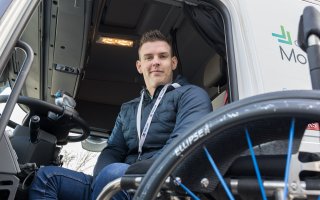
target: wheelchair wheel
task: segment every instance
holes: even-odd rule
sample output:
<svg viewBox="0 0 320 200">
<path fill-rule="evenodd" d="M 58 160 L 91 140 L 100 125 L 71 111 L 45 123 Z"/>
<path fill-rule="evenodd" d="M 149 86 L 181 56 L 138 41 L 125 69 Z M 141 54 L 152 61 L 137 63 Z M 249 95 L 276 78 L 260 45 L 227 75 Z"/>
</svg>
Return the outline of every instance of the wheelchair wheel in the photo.
<svg viewBox="0 0 320 200">
<path fill-rule="evenodd" d="M 320 152 L 320 145 L 310 153 L 304 151 L 305 155 L 313 155 L 303 161 L 299 157 L 299 146 L 308 124 L 318 122 L 320 118 L 320 91 L 285 91 L 266 94 L 248 98 L 228 105 L 206 116 L 186 134 L 182 134 L 166 148 L 153 164 L 144 177 L 133 198 L 141 200 L 155 199 L 159 194 L 165 181 L 169 177 L 176 183 L 177 193 L 190 196 L 194 199 L 242 199 L 240 195 L 245 195 L 244 199 L 265 199 L 270 196 L 274 199 L 285 199 L 289 198 L 309 199 L 316 198 L 320 193 L 320 179 L 317 174 L 320 170 L 316 152 Z M 240 166 L 240 173 L 233 173 L 231 169 L 237 168 L 236 164 L 241 162 L 237 160 L 244 157 L 248 155 L 252 164 L 249 168 L 255 169 L 253 175 L 242 170 L 246 166 Z M 272 144 L 286 144 L 284 152 L 282 148 L 271 147 L 271 153 L 259 153 L 258 149 L 264 149 Z M 272 163 L 264 164 L 266 160 L 272 159 Z M 281 166 L 277 170 L 277 164 Z M 220 193 L 222 188 L 224 192 Z"/>
</svg>

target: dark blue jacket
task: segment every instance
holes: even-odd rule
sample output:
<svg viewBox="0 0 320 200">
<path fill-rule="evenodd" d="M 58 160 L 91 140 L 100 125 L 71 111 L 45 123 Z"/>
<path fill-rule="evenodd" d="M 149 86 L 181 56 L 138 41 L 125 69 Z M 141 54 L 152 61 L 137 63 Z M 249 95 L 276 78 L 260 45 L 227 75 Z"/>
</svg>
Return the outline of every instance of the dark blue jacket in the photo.
<svg viewBox="0 0 320 200">
<path fill-rule="evenodd" d="M 155 156 L 178 135 L 186 133 L 193 123 L 212 111 L 212 108 L 210 100 L 206 92 L 199 87 L 189 84 L 180 76 L 178 76 L 175 82 L 180 84 L 182 87 L 174 88 L 173 86 L 169 86 L 154 115 L 145 141 L 142 150 L 141 160 L 145 160 Z M 121 110 L 116 120 L 115 126 L 108 141 L 108 145 L 103 151 L 99 158 L 97 165 L 104 165 L 102 166 L 96 166 L 94 174 L 95 174 L 103 167 L 111 163 L 120 162 L 131 164 L 137 161 L 138 155 L 138 140 L 136 124 L 137 111 L 140 99 L 139 97 L 122 105 Z M 141 128 L 142 130 L 151 110 L 163 86 L 159 86 L 156 90 L 152 99 L 148 92 L 145 92 L 142 109 Z"/>
</svg>

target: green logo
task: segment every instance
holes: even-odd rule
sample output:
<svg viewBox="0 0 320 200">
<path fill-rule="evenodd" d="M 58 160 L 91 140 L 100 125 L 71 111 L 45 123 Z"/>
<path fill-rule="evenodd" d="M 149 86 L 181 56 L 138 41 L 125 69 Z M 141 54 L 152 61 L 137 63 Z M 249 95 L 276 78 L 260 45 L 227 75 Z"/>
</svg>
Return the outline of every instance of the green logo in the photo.
<svg viewBox="0 0 320 200">
<path fill-rule="evenodd" d="M 277 39 L 278 37 L 278 42 L 290 45 L 292 45 L 292 41 L 291 39 L 290 32 L 286 31 L 285 32 L 284 26 L 281 25 L 280 27 L 281 29 L 281 34 L 273 33 L 272 32 L 272 36 L 276 37 Z"/>
</svg>

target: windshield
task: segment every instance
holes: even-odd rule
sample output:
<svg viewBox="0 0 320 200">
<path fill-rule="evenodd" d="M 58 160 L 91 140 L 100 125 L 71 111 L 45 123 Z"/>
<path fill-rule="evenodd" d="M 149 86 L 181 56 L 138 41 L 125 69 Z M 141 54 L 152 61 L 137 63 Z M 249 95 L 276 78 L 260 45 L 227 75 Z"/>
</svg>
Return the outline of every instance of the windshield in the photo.
<svg viewBox="0 0 320 200">
<path fill-rule="evenodd" d="M 6 10 L 9 6 L 12 1 L 13 0 L 0 0 L 0 20 Z"/>
<path fill-rule="evenodd" d="M 18 104 L 16 104 L 10 118 L 12 121 L 18 124 L 22 124 L 22 122 L 24 118 L 27 113 L 22 110 Z M 0 95 L 10 95 L 11 91 L 11 89 L 8 83 L 0 87 Z M 5 106 L 5 103 L 0 103 L 0 112 L 1 114 Z"/>
</svg>

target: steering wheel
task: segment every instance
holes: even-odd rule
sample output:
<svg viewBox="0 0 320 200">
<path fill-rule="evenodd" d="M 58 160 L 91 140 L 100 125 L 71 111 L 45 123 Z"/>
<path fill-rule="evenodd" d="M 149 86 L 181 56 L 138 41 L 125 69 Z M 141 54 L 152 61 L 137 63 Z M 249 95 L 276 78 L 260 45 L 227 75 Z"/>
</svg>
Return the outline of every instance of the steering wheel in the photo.
<svg viewBox="0 0 320 200">
<path fill-rule="evenodd" d="M 62 107 L 37 99 L 23 96 L 19 96 L 17 103 L 22 104 L 28 107 L 30 111 L 25 119 L 24 118 L 23 125 L 28 126 L 30 118 L 34 115 L 38 115 L 40 118 L 40 128 L 45 131 L 56 136 L 58 144 L 64 144 L 68 142 L 78 142 L 86 139 L 90 134 L 90 129 L 88 125 L 79 115 L 76 110 Z M 80 128 L 83 132 L 78 136 L 69 136 L 69 133 L 72 128 Z M 7 95 L 0 95 L 0 103 L 5 103 L 9 96 Z M 10 123 L 15 123 L 11 121 Z"/>
<path fill-rule="evenodd" d="M 145 175 L 135 194 L 134 199 L 144 200 L 155 199 L 167 177 L 177 180 L 175 184 L 194 192 L 191 196 L 195 194 L 211 194 L 216 191 L 218 185 L 225 185 L 226 194 L 231 194 L 227 184 L 223 180 L 232 163 L 244 153 L 250 151 L 254 156 L 254 147 L 258 148 L 262 145 L 269 144 L 275 141 L 283 140 L 288 141 L 286 149 L 287 161 L 290 167 L 285 170 L 285 177 L 282 176 L 278 179 L 283 186 L 291 185 L 295 183 L 298 189 L 303 187 L 302 181 L 306 182 L 306 190 L 310 189 L 306 177 L 302 180 L 299 174 L 303 171 L 303 167 L 308 165 L 300 162 L 296 157 L 299 153 L 298 148 L 302 137 L 308 124 L 318 122 L 320 118 L 320 91 L 284 91 L 270 93 L 244 99 L 230 104 L 209 114 L 186 133 L 181 135 L 162 152 Z M 304 198 L 305 193 L 295 190 L 291 188 L 278 188 L 296 197 Z M 262 174 L 260 179 L 267 180 L 266 174 Z M 317 179 L 310 182 L 319 184 L 320 180 Z M 320 192 L 320 187 L 313 187 L 316 191 Z M 257 175 L 255 183 L 259 183 L 259 176 Z M 204 179 L 207 184 L 201 184 Z M 276 190 L 279 184 L 274 184 Z M 259 189 L 255 194 L 260 195 Z M 310 171 L 317 171 L 316 167 Z M 277 154 L 273 148 L 272 152 Z M 272 165 L 276 165 L 273 161 Z"/>
</svg>

